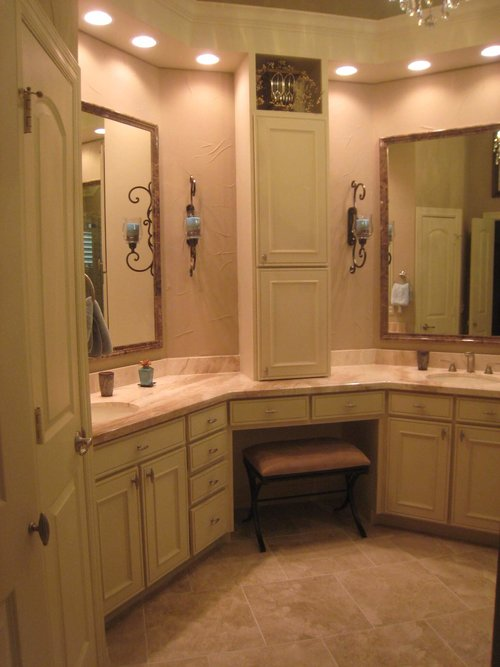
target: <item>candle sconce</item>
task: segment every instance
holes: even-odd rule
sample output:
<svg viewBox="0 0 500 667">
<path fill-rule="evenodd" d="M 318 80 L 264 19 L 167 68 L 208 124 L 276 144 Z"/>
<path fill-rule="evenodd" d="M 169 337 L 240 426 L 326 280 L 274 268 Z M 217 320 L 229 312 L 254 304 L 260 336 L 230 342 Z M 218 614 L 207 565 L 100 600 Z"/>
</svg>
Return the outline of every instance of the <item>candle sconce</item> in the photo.
<svg viewBox="0 0 500 667">
<path fill-rule="evenodd" d="M 357 214 L 356 202 L 357 192 L 360 187 L 362 192 L 359 195 L 359 200 L 363 200 L 366 195 L 366 189 L 363 183 L 357 183 L 353 180 L 350 187 L 354 189 L 353 198 L 353 205 L 348 209 L 347 226 L 347 241 L 348 245 L 352 246 L 352 263 L 349 269 L 350 273 L 354 273 L 357 268 L 362 268 L 366 261 L 367 256 L 365 246 L 368 238 L 372 235 L 373 231 L 371 215 L 362 217 Z M 358 263 L 356 260 L 356 249 L 359 242 L 359 249 L 357 254 L 360 260 Z"/>
<path fill-rule="evenodd" d="M 153 246 L 152 207 L 152 197 L 151 182 L 148 187 L 142 186 L 136 186 L 131 189 L 128 194 L 128 198 L 130 202 L 135 204 L 140 201 L 140 196 L 133 192 L 139 190 L 145 191 L 149 197 L 149 202 L 145 219 L 141 222 L 141 218 L 126 219 L 123 224 L 123 237 L 130 250 L 125 259 L 127 266 L 132 270 L 136 272 L 141 272 L 150 271 L 151 275 L 154 275 L 153 255 L 154 257 Z M 137 268 L 130 263 L 132 260 L 137 263 L 140 259 L 140 256 L 136 249 L 139 242 L 142 237 L 142 229 L 144 226 L 147 231 L 147 243 L 152 255 L 151 261 L 145 268 Z"/>
</svg>

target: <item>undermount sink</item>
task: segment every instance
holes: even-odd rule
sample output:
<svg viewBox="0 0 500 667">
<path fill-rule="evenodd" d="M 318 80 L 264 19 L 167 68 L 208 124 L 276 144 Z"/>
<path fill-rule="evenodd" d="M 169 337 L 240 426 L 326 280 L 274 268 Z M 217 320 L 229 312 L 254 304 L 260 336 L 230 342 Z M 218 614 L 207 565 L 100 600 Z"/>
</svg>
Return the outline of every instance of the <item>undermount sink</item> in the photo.
<svg viewBox="0 0 500 667">
<path fill-rule="evenodd" d="M 429 373 L 427 376 L 428 379 L 437 381 L 448 386 L 480 385 L 491 384 L 498 384 L 500 388 L 500 375 L 495 375 L 482 373 L 452 372 L 443 372 Z"/>
<path fill-rule="evenodd" d="M 138 406 L 129 403 L 116 401 L 110 402 L 103 403 L 91 403 L 91 412 L 93 424 L 98 424 L 109 421 L 129 416 L 138 410 Z"/>
</svg>

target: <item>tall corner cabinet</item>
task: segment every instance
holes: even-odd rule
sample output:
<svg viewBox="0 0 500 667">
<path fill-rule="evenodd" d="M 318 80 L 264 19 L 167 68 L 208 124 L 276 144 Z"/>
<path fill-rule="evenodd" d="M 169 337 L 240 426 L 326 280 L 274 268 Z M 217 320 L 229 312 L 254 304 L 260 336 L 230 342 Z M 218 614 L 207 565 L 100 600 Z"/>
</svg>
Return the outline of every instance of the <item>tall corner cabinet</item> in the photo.
<svg viewBox="0 0 500 667">
<path fill-rule="evenodd" d="M 257 379 L 270 379 L 325 376 L 329 374 L 329 269 L 327 177 L 328 171 L 328 134 L 326 101 L 318 113 L 298 112 L 288 110 L 258 109 L 254 94 L 256 73 L 252 62 L 246 71 L 248 118 L 235 126 L 240 159 L 247 162 L 237 166 L 247 175 L 248 197 L 238 197 L 238 242 L 244 246 L 238 256 L 240 301 L 247 306 L 240 322 L 240 343 L 243 371 Z M 239 100 L 237 108 L 244 104 Z"/>
</svg>

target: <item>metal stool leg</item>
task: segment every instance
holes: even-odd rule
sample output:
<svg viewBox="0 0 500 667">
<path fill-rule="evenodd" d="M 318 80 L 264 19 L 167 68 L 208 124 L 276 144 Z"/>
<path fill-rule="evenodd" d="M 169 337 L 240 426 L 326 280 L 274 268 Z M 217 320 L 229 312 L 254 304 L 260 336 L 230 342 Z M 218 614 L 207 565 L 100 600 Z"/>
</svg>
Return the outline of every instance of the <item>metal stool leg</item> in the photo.
<svg viewBox="0 0 500 667">
<path fill-rule="evenodd" d="M 259 482 L 252 467 L 245 461 L 245 465 L 247 472 L 251 497 L 251 507 L 249 515 L 245 520 L 249 520 L 253 518 L 255 532 L 259 547 L 260 552 L 266 552 L 266 547 L 263 539 L 258 510 L 258 498 L 262 483 Z"/>
<path fill-rule="evenodd" d="M 353 518 L 357 527 L 359 533 L 362 538 L 366 538 L 367 536 L 366 532 L 361 522 L 356 506 L 354 498 L 354 485 L 358 478 L 364 472 L 357 472 L 353 473 L 346 473 L 347 495 L 347 499 L 350 506 Z"/>
</svg>

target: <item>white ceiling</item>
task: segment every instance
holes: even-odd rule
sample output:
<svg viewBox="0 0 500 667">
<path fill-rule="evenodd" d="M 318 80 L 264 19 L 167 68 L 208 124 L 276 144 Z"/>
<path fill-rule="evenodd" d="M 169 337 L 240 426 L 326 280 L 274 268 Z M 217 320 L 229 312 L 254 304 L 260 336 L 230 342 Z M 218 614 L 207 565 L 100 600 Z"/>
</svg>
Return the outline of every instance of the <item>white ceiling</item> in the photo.
<svg viewBox="0 0 500 667">
<path fill-rule="evenodd" d="M 416 20 L 401 14 L 397 3 L 386 0 L 238 0 L 223 0 L 216 2 L 207 0 L 79 0 L 80 29 L 90 35 L 158 67 L 185 69 L 202 69 L 193 59 L 203 50 L 215 51 L 222 59 L 212 70 L 235 72 L 245 54 L 252 52 L 322 58 L 329 62 L 329 79 L 339 78 L 334 73 L 336 66 L 347 63 L 358 65 L 359 73 L 349 81 L 372 83 L 422 74 L 410 74 L 405 66 L 412 59 L 426 57 L 432 61 L 431 73 L 486 63 L 480 55 L 481 47 L 500 42 L 500 0 L 464 0 L 448 21 L 439 20 L 434 28 L 418 27 Z M 108 11 L 114 18 L 112 25 L 93 28 L 83 21 L 84 12 L 97 8 Z M 132 35 L 148 33 L 157 38 L 158 44 L 154 49 L 138 49 L 129 43 Z"/>
</svg>

